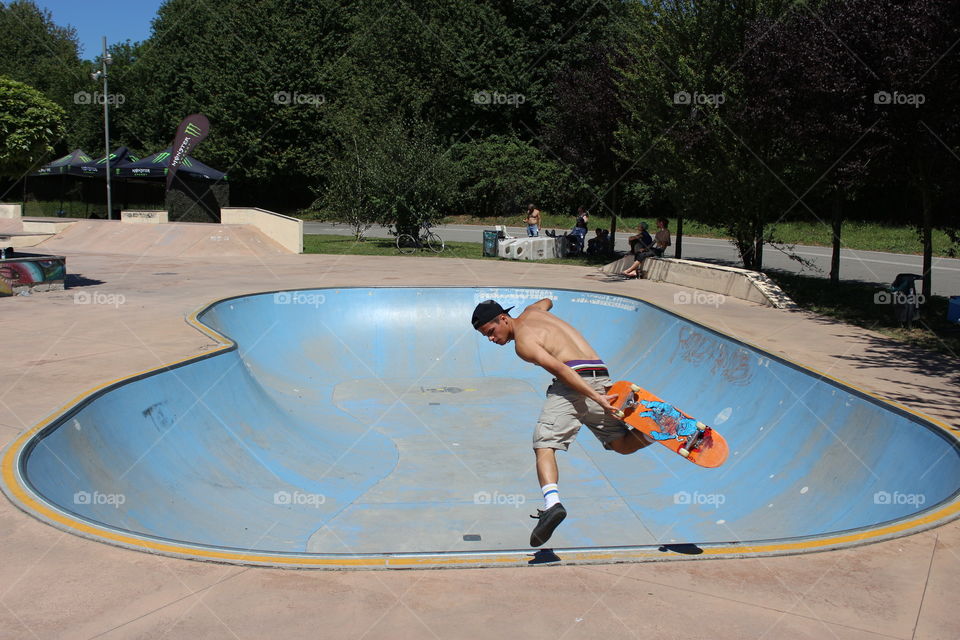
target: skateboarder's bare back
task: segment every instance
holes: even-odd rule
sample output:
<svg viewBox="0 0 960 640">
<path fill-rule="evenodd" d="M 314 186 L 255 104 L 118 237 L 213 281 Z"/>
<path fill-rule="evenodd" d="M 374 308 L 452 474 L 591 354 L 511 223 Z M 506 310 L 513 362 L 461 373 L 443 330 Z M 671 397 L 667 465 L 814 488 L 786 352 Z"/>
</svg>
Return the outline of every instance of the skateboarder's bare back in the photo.
<svg viewBox="0 0 960 640">
<path fill-rule="evenodd" d="M 531 546 L 541 546 L 567 514 L 559 500 L 556 450 L 566 450 L 583 424 L 587 425 L 605 448 L 624 454 L 629 454 L 649 444 L 649 439 L 630 430 L 614 415 L 616 410 L 610 403 L 613 398 L 606 396 L 606 390 L 612 384 L 606 366 L 583 336 L 575 328 L 549 312 L 553 305 L 551 299 L 543 299 L 526 308 L 517 318 L 512 318 L 496 301 L 488 300 L 477 305 L 473 315 L 473 326 L 490 341 L 502 346 L 513 339 L 517 355 L 524 360 L 542 367 L 553 375 L 554 379 L 547 391 L 547 400 L 537 424 L 533 438 L 538 477 L 544 497 L 544 509 L 538 511 L 539 522 L 531 536 Z"/>
</svg>

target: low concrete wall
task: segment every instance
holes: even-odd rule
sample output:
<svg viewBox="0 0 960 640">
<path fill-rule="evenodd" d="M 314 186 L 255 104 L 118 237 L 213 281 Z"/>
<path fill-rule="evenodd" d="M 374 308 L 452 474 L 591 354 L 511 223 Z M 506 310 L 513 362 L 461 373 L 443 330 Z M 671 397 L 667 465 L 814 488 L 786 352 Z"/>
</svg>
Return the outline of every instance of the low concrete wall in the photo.
<svg viewBox="0 0 960 640">
<path fill-rule="evenodd" d="M 62 256 L 41 256 L 30 254 L 26 255 L 18 254 L 13 257 L 0 261 L 3 267 L 0 271 L 0 297 L 16 295 L 29 295 L 34 292 L 63 290 L 65 286 L 66 270 L 66 258 Z"/>
<path fill-rule="evenodd" d="M 221 224 L 242 224 L 251 225 L 293 253 L 303 253 L 303 220 L 257 208 L 223 207 L 221 211 Z"/>
<path fill-rule="evenodd" d="M 22 227 L 24 232 L 32 232 L 42 234 L 57 234 L 80 220 L 76 219 L 54 218 L 24 218 L 22 221 Z"/>
<path fill-rule="evenodd" d="M 18 219 L 22 217 L 22 204 L 18 203 L 14 204 L 4 203 L 0 205 L 0 218 L 9 219 Z"/>
<path fill-rule="evenodd" d="M 744 269 L 673 258 L 648 258 L 644 263 L 644 278 L 655 281 L 670 283 L 722 294 L 777 308 L 797 308 L 794 302 L 771 280 L 764 274 Z"/>
<path fill-rule="evenodd" d="M 130 223 L 165 224 L 169 222 L 167 210 L 125 210 L 121 212 L 121 221 Z"/>
<path fill-rule="evenodd" d="M 0 247 L 22 248 L 35 246 L 54 235 L 54 233 L 38 233 L 22 232 L 4 233 L 0 232 Z"/>
</svg>

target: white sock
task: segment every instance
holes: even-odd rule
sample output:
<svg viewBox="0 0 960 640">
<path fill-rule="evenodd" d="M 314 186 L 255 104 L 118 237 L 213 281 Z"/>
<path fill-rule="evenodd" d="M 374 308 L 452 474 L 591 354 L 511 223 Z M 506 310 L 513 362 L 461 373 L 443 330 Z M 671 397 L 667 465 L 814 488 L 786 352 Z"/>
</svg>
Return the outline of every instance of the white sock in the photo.
<svg viewBox="0 0 960 640">
<path fill-rule="evenodd" d="M 555 483 L 550 483 L 541 487 L 544 498 L 544 510 L 548 509 L 554 505 L 560 502 L 558 489 L 558 485 Z"/>
</svg>

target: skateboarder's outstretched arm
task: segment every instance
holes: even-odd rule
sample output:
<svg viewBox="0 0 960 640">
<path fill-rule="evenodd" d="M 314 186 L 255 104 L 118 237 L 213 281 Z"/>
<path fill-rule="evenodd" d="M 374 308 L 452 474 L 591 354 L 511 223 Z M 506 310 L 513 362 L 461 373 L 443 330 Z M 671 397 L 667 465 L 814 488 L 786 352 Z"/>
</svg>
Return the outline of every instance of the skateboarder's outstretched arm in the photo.
<svg viewBox="0 0 960 640">
<path fill-rule="evenodd" d="M 516 341 L 516 352 L 519 357 L 526 361 L 541 367 L 550 373 L 558 380 L 570 388 L 599 404 L 606 412 L 612 415 L 616 415 L 616 409 L 611 403 L 615 396 L 606 396 L 602 395 L 589 386 L 580 375 L 575 372 L 567 365 L 548 352 L 544 347 L 535 340 L 530 338 L 524 339 L 519 337 Z"/>
<path fill-rule="evenodd" d="M 551 299 L 547 298 L 544 298 L 532 304 L 527 306 L 521 314 L 521 317 L 529 311 L 532 310 L 549 311 L 553 308 L 553 303 Z"/>
</svg>

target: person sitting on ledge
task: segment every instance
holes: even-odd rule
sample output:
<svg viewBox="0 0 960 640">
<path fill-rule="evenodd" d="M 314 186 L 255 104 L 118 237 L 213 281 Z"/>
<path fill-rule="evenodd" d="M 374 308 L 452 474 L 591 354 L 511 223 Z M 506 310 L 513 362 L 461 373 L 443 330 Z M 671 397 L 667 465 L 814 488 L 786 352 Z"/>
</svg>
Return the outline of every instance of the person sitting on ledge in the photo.
<svg viewBox="0 0 960 640">
<path fill-rule="evenodd" d="M 653 246 L 642 250 L 636 253 L 635 258 L 635 262 L 626 270 L 621 274 L 627 277 L 638 279 L 642 265 L 646 258 L 651 257 L 662 257 L 666 249 L 671 243 L 670 231 L 667 229 L 668 221 L 662 217 L 657 219 L 658 230 L 653 239 Z M 640 242 L 636 246 L 640 248 Z M 645 223 L 641 223 L 642 228 Z"/>
</svg>

